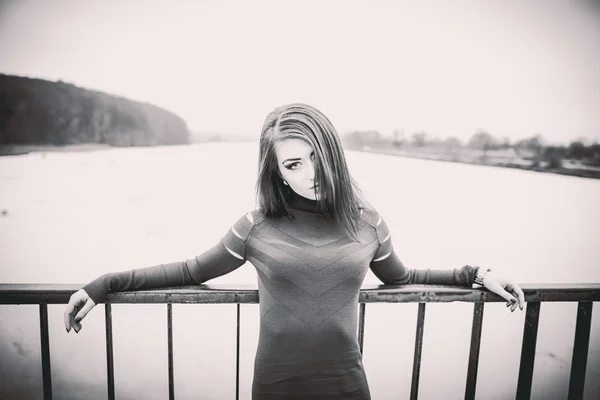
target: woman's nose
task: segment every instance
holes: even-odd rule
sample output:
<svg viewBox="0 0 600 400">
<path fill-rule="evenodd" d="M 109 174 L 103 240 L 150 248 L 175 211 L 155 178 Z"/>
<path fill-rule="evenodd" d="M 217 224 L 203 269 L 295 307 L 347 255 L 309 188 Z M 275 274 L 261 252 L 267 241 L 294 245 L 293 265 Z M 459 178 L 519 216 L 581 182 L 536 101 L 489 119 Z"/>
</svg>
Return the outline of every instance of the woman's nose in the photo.
<svg viewBox="0 0 600 400">
<path fill-rule="evenodd" d="M 314 167 L 314 163 L 311 161 L 310 160 L 307 164 L 306 175 L 307 173 L 307 178 L 310 180 L 314 180 L 315 171 Z"/>
</svg>

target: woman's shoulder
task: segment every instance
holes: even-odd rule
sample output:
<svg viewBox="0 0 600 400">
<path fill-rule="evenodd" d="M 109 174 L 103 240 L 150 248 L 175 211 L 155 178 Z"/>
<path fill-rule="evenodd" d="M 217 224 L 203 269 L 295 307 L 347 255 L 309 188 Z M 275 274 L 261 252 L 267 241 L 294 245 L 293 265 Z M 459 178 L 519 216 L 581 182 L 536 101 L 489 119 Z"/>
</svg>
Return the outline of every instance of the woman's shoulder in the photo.
<svg viewBox="0 0 600 400">
<path fill-rule="evenodd" d="M 251 210 L 239 217 L 231 226 L 226 237 L 230 239 L 235 241 L 233 238 L 234 236 L 244 241 L 248 239 L 252 231 L 256 225 L 261 223 L 265 218 L 264 214 L 258 210 Z"/>
<path fill-rule="evenodd" d="M 380 215 L 377 210 L 370 206 L 361 206 L 359 208 L 361 219 L 366 223 L 374 228 L 376 228 L 380 225 L 382 221 L 382 217 Z"/>
<path fill-rule="evenodd" d="M 378 211 L 371 207 L 361 208 L 361 215 L 362 219 L 365 226 L 369 226 L 377 237 L 380 244 L 384 243 L 389 239 L 390 235 L 389 229 L 387 225 L 381 216 Z"/>
<path fill-rule="evenodd" d="M 249 225 L 248 224 L 252 226 L 257 224 L 261 222 L 265 219 L 265 215 L 262 211 L 258 209 L 254 209 L 249 211 L 241 216 L 236 223 L 236 225 L 241 223 L 245 225 Z"/>
</svg>

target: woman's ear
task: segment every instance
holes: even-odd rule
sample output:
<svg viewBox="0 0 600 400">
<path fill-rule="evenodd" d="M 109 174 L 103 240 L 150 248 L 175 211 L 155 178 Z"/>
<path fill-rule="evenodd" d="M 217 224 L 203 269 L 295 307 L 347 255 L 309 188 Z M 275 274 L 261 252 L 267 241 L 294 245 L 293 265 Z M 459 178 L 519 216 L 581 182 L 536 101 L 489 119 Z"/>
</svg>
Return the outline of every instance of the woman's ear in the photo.
<svg viewBox="0 0 600 400">
<path fill-rule="evenodd" d="M 285 182 L 285 181 L 280 169 L 278 167 L 276 171 L 278 179 L 280 180 L 284 182 Z"/>
</svg>

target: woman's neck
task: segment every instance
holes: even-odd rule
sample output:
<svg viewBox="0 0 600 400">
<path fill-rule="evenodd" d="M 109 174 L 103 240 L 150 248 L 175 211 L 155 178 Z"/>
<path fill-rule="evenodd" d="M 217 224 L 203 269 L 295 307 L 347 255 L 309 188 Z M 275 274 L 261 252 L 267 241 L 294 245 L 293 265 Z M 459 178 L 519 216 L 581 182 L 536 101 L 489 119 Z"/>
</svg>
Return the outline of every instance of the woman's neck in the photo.
<svg viewBox="0 0 600 400">
<path fill-rule="evenodd" d="M 297 210 L 314 213 L 319 213 L 318 208 L 318 202 L 315 200 L 311 200 L 292 192 L 292 196 L 290 200 L 289 204 L 292 209 Z"/>
</svg>

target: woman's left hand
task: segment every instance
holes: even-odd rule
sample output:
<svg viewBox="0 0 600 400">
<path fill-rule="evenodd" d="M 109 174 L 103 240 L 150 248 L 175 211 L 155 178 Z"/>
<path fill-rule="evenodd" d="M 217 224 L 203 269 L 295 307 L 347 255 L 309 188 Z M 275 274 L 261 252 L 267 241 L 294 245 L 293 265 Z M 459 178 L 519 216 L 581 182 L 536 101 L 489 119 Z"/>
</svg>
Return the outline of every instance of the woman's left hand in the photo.
<svg viewBox="0 0 600 400">
<path fill-rule="evenodd" d="M 514 282 L 499 276 L 492 271 L 488 271 L 484 276 L 483 283 L 484 287 L 490 291 L 497 294 L 507 300 L 506 306 L 511 308 L 511 312 L 514 312 L 517 306 L 522 310 L 525 302 L 524 298 L 524 294 L 521 288 Z"/>
</svg>

